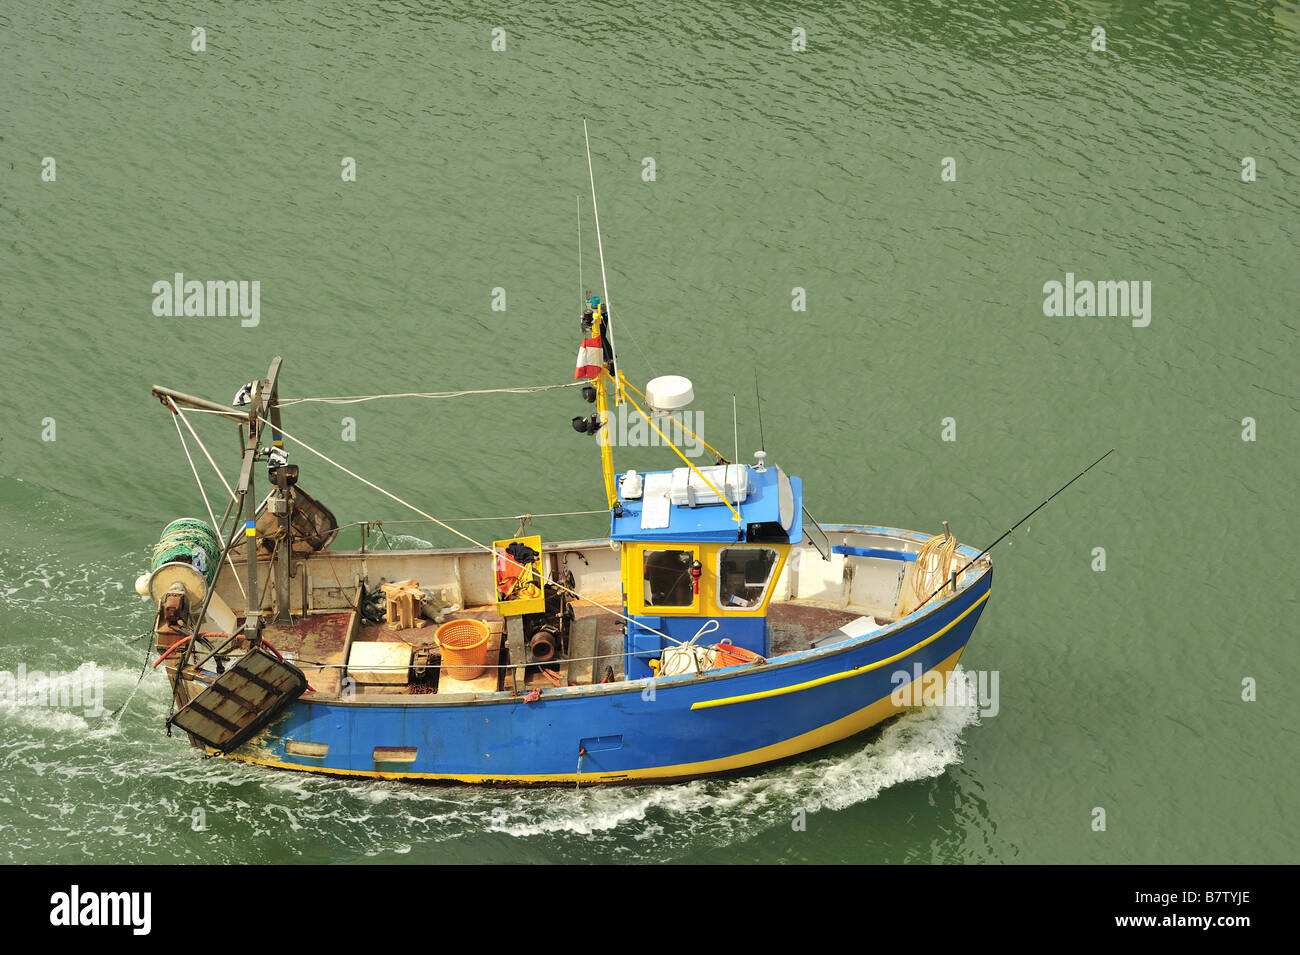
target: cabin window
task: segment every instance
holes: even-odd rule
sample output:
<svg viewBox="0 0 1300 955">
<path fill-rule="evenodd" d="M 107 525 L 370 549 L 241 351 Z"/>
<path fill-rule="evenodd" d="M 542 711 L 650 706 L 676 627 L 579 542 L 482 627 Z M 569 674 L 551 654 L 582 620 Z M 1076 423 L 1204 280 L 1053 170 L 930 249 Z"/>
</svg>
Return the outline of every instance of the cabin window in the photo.
<svg viewBox="0 0 1300 955">
<path fill-rule="evenodd" d="M 718 604 L 723 609 L 749 610 L 760 607 L 779 559 L 778 551 L 768 548 L 735 547 L 719 550 Z"/>
<path fill-rule="evenodd" d="M 694 605 L 695 599 L 690 572 L 691 564 L 696 558 L 693 550 L 648 550 L 643 553 L 644 605 L 648 607 L 688 607 Z"/>
</svg>

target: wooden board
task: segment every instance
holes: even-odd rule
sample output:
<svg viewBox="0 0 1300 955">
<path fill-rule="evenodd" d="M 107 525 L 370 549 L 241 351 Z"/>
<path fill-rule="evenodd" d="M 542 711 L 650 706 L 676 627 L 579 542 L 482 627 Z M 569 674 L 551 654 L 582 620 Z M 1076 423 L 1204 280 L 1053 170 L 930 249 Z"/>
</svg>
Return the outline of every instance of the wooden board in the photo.
<svg viewBox="0 0 1300 955">
<path fill-rule="evenodd" d="M 270 623 L 263 628 L 263 638 L 303 672 L 316 696 L 333 696 L 339 693 L 343 671 L 340 665 L 346 660 L 356 616 L 355 612 L 335 611 L 309 615 L 290 625 L 278 626 Z"/>
<path fill-rule="evenodd" d="M 593 677 L 597 642 L 597 621 L 591 617 L 572 621 L 569 636 L 569 650 L 568 679 L 569 685 L 589 685 L 600 677 Z"/>
<path fill-rule="evenodd" d="M 488 669 L 479 677 L 473 680 L 460 680 L 440 675 L 437 690 L 438 695 L 461 693 L 495 693 L 499 687 L 500 671 L 497 667 L 501 657 L 502 638 L 500 634 L 491 634 L 488 639 L 486 662 Z"/>
<path fill-rule="evenodd" d="M 522 618 L 517 616 L 507 617 L 506 636 L 506 644 L 509 655 L 509 662 L 517 665 L 510 671 L 513 691 L 517 694 L 524 693 L 524 682 L 526 654 L 525 649 Z"/>
<path fill-rule="evenodd" d="M 347 674 L 359 684 L 382 684 L 407 685 L 410 681 L 410 670 L 412 662 L 413 649 L 409 644 L 399 641 L 373 641 L 369 642 L 353 642 L 347 662 Z"/>
</svg>

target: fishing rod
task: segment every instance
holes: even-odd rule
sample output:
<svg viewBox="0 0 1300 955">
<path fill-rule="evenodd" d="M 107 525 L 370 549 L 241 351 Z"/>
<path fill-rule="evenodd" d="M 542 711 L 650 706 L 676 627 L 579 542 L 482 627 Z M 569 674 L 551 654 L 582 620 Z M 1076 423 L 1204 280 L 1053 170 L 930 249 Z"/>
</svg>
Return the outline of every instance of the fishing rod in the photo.
<svg viewBox="0 0 1300 955">
<path fill-rule="evenodd" d="M 1045 506 L 1053 499 L 1074 483 L 1112 453 L 1116 449 L 1112 448 L 1083 470 L 1013 525 L 996 540 L 954 574 L 919 604 L 917 609 L 927 603 L 947 587 L 954 583 L 967 569 L 987 554 L 999 543 L 1011 534 L 1017 528 Z"/>
</svg>

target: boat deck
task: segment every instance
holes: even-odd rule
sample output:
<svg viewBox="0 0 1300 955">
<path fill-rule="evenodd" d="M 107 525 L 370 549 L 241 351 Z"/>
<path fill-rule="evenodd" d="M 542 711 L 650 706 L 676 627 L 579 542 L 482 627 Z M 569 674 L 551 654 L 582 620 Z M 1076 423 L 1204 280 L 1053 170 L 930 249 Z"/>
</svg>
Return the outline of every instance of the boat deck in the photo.
<svg viewBox="0 0 1300 955">
<path fill-rule="evenodd" d="M 437 625 L 430 620 L 417 627 L 397 630 L 382 622 L 361 622 L 354 610 L 314 613 L 290 625 L 267 624 L 263 634 L 268 643 L 305 673 L 310 685 L 309 698 L 337 698 L 344 687 L 343 678 L 351 647 L 358 643 L 404 643 L 419 651 L 429 651 L 438 661 Z M 622 620 L 594 606 L 576 606 L 567 655 L 544 665 L 528 665 L 520 692 L 624 680 Z M 446 619 L 480 619 L 489 626 L 487 671 L 475 680 L 458 680 L 442 674 L 430 680 L 405 683 L 358 685 L 358 689 L 370 695 L 483 694 L 513 689 L 515 667 L 504 647 L 505 622 L 490 605 L 447 613 Z M 863 616 L 855 611 L 845 611 L 801 601 L 773 601 L 768 618 L 772 657 L 808 649 L 813 640 Z"/>
</svg>

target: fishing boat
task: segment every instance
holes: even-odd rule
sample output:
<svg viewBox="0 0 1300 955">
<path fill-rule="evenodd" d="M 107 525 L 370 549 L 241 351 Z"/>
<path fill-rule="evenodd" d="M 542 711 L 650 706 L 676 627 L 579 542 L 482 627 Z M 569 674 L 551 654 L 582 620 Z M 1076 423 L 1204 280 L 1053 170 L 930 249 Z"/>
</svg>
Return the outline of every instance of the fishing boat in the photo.
<svg viewBox="0 0 1300 955">
<path fill-rule="evenodd" d="M 281 397 L 281 358 L 227 405 L 158 385 L 151 390 L 170 413 L 195 480 L 205 457 L 228 495 L 221 519 L 204 494 L 207 518 L 181 518 L 167 525 L 136 588 L 155 602 L 157 662 L 171 681 L 174 711 L 166 721 L 207 754 L 276 768 L 357 777 L 487 785 L 663 783 L 763 767 L 861 734 L 922 698 L 921 684 L 956 667 L 990 595 L 992 568 L 988 553 L 938 534 L 859 523 L 820 524 L 807 513 L 801 479 L 759 450 L 748 463 L 721 453 L 684 426 L 695 393 L 688 378 L 662 375 L 637 388 L 614 348 L 617 328 L 605 295 L 583 294 L 577 366 L 571 381 L 519 391 L 567 391 L 577 405 L 570 440 L 597 444 L 608 533 L 593 539 L 552 541 L 530 532 L 545 516 L 523 513 L 512 537 L 486 541 L 383 488 L 363 462 L 340 462 L 287 432 L 282 413 L 314 399 Z M 340 526 L 330 509 L 299 486 L 299 460 L 351 476 L 460 543 L 445 549 L 392 549 L 381 520 Z M 633 416 L 658 437 L 669 466 L 653 471 L 616 470 L 609 424 L 615 412 Z M 237 423 L 242 451 L 237 477 L 228 482 L 193 423 L 198 416 Z M 712 464 L 697 464 L 681 448 L 684 432 L 708 450 Z M 359 541 L 353 548 L 334 547 L 345 529 Z M 604 275 L 593 172 L 592 204 Z M 259 501 L 262 467 L 270 487 Z"/>
</svg>

